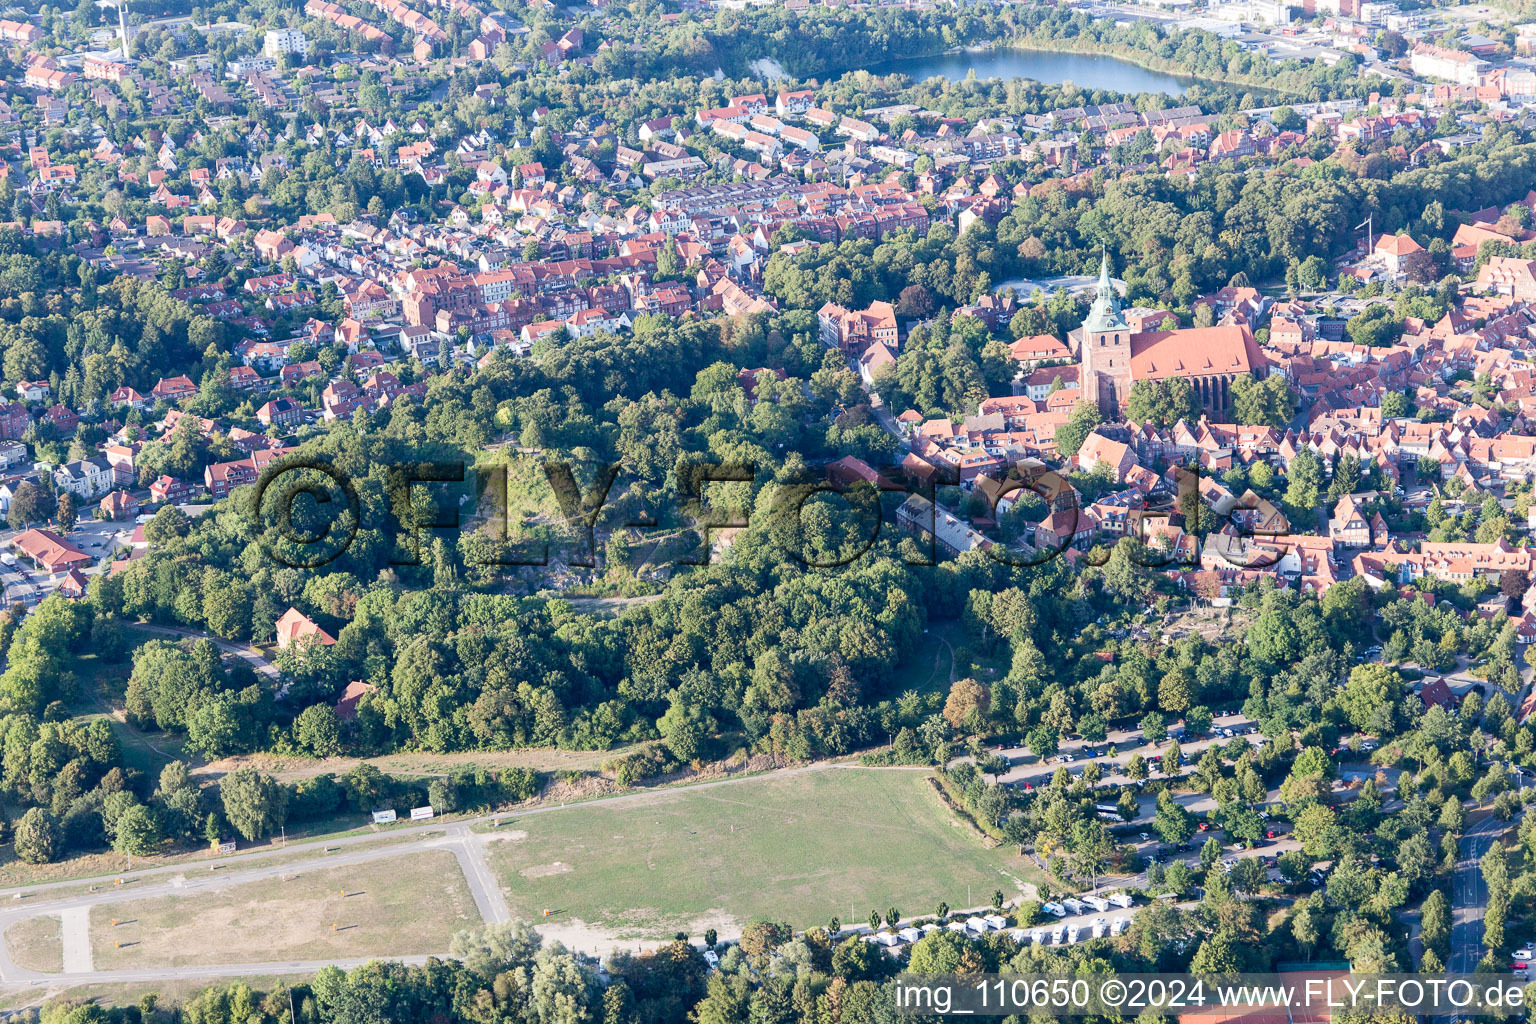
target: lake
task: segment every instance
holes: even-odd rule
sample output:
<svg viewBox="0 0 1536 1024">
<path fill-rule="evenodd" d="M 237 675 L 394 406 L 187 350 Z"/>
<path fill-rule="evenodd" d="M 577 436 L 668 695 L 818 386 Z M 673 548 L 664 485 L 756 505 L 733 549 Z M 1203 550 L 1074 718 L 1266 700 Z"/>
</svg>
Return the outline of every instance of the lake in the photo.
<svg viewBox="0 0 1536 1024">
<path fill-rule="evenodd" d="M 1125 93 L 1158 92 L 1173 96 L 1180 95 L 1195 80 L 1146 69 L 1115 57 L 998 47 L 974 52 L 949 53 L 936 56 L 885 61 L 867 68 L 872 73 L 882 75 L 902 73 L 917 81 L 939 76 L 958 82 L 964 80 L 973 68 L 980 79 L 996 78 L 1009 79 L 1017 77 L 1055 84 L 1067 81 L 1088 89 L 1105 89 Z"/>
</svg>

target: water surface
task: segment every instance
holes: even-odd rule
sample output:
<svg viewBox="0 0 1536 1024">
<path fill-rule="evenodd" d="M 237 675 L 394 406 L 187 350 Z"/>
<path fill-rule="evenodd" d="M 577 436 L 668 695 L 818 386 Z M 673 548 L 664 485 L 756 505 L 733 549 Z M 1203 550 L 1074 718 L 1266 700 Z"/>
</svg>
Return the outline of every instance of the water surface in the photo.
<svg viewBox="0 0 1536 1024">
<path fill-rule="evenodd" d="M 998 47 L 972 52 L 949 53 L 935 56 L 884 61 L 867 68 L 871 73 L 883 75 L 902 73 L 918 81 L 939 76 L 955 81 L 963 81 L 973 69 L 979 79 L 1020 77 L 1053 84 L 1069 81 L 1083 88 L 1111 90 L 1128 94 L 1154 92 L 1178 96 L 1196 80 L 1146 69 L 1116 57 Z"/>
</svg>

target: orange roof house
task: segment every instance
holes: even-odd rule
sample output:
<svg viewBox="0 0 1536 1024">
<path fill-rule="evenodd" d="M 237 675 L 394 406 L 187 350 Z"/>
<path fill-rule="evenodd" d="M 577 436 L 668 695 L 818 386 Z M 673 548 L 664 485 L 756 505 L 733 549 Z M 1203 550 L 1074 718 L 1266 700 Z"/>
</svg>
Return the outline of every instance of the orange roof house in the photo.
<svg viewBox="0 0 1536 1024">
<path fill-rule="evenodd" d="M 37 565 L 52 573 L 90 564 L 91 556 L 49 530 L 30 529 L 16 537 L 12 543 L 14 548 Z"/>
<path fill-rule="evenodd" d="M 1041 334 L 1024 337 L 1017 340 L 1010 346 L 1010 355 L 1014 360 L 1022 362 L 1034 362 L 1047 359 L 1065 359 L 1071 357 L 1071 351 L 1068 346 L 1051 334 Z"/>
<path fill-rule="evenodd" d="M 276 623 L 277 646 L 281 650 L 306 639 L 313 638 L 326 647 L 332 645 L 337 641 L 296 608 L 290 607 Z"/>
<path fill-rule="evenodd" d="M 88 588 L 88 582 L 85 576 L 76 568 L 71 567 L 67 572 L 57 588 L 58 593 L 72 600 L 79 600 L 85 596 Z"/>
<path fill-rule="evenodd" d="M 342 721 L 354 720 L 357 716 L 357 706 L 364 695 L 375 690 L 375 686 L 359 680 L 350 682 L 335 706 L 336 717 Z"/>
</svg>

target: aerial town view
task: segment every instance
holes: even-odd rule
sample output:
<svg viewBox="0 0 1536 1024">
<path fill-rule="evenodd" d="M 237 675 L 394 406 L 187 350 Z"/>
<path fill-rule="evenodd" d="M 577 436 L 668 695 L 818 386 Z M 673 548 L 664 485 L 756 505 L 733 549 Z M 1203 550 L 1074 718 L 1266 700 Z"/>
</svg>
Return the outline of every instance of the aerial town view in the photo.
<svg viewBox="0 0 1536 1024">
<path fill-rule="evenodd" d="M 1458 1024 L 1525 1019 L 1536 988 L 1536 293 L 1536 0 L 79 0 L 8 0 L 0 20 L 0 1020 L 47 1024 L 882 1024 L 970 1015 L 1095 1024 Z M 1394 997 L 1297 1005 L 1294 989 L 1176 993 L 1234 976 L 1332 988 L 1392 979 Z"/>
</svg>

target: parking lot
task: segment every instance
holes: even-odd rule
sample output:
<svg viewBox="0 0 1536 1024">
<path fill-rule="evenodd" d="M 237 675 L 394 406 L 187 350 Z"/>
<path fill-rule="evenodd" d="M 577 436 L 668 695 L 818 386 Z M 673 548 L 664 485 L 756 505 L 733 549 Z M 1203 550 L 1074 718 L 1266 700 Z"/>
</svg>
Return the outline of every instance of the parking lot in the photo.
<svg viewBox="0 0 1536 1024">
<path fill-rule="evenodd" d="M 1167 739 L 1154 743 L 1147 741 L 1139 730 L 1118 730 L 1110 732 L 1102 743 L 1070 738 L 1064 741 L 1056 754 L 1042 760 L 1021 746 L 1003 746 L 995 752 L 1009 761 L 1010 769 L 997 779 L 1001 784 L 1030 791 L 1048 781 L 1058 765 L 1066 765 L 1073 778 L 1082 776 L 1084 768 L 1089 761 L 1099 764 L 1102 782 L 1130 782 L 1122 771 L 1133 755 L 1140 753 L 1154 773 L 1158 772 L 1163 757 L 1158 748 L 1173 740 L 1179 742 L 1186 761 L 1193 762 L 1212 744 L 1225 743 L 1240 736 L 1250 736 L 1250 743 L 1260 747 L 1269 741 L 1257 735 L 1257 725 L 1235 710 L 1225 710 L 1215 718 L 1210 735 L 1190 740 L 1180 726 L 1170 729 Z M 1114 757 L 1107 754 L 1114 747 Z"/>
<path fill-rule="evenodd" d="M 8 605 L 19 603 L 33 606 L 51 594 L 65 578 L 63 573 L 51 574 L 12 553 L 12 543 L 20 531 L 0 529 L 0 584 L 3 588 L 4 603 Z M 133 520 L 106 520 L 82 519 L 65 539 L 92 557 L 94 563 L 82 571 L 88 577 L 105 570 L 112 559 L 114 551 L 127 546 L 137 525 Z"/>
</svg>

